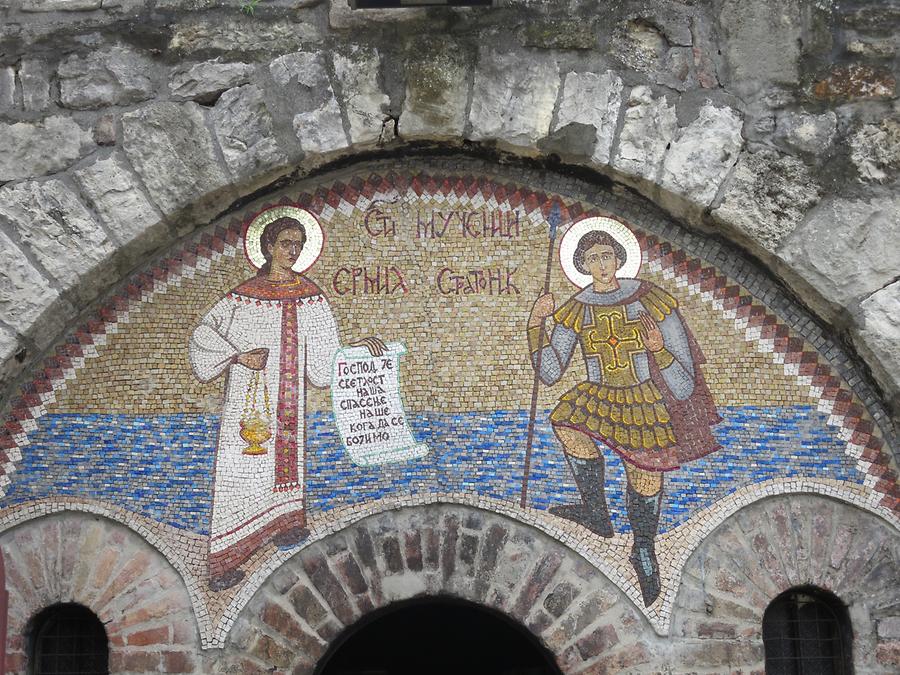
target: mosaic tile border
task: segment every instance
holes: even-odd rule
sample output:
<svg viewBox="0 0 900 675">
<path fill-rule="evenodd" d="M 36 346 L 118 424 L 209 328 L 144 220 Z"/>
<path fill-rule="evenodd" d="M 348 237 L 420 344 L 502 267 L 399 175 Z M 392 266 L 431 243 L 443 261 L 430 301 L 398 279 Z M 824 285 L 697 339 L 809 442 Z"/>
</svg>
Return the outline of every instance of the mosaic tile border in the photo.
<svg viewBox="0 0 900 675">
<path fill-rule="evenodd" d="M 875 422 L 883 410 L 867 411 L 865 405 L 854 400 L 853 392 L 818 352 L 804 348 L 804 338 L 815 341 L 820 334 L 806 317 L 798 317 L 797 335 L 791 335 L 791 326 L 754 298 L 755 279 L 741 283 L 740 273 L 733 282 L 718 270 L 653 235 L 641 235 L 646 264 L 721 311 L 762 353 L 767 353 L 804 387 L 848 443 L 847 453 L 855 457 L 871 488 L 880 495 L 879 504 L 900 514 L 900 487 L 882 436 Z M 233 257 L 240 249 L 241 221 L 234 218 L 227 227 L 216 227 L 212 234 L 202 233 L 184 249 L 135 277 L 100 309 L 97 316 L 72 333 L 45 362 L 37 378 L 22 387 L 22 395 L 13 402 L 11 413 L 0 433 L 0 497 L 4 492 L 36 421 L 70 378 L 74 379 L 87 358 L 97 357 L 107 335 L 129 320 L 129 314 L 185 277 L 209 271 L 211 263 L 223 256 Z M 386 175 L 372 174 L 365 180 L 355 175 L 346 182 L 336 181 L 330 187 L 300 194 L 296 202 L 326 220 L 337 211 L 350 216 L 378 199 L 428 196 L 451 207 L 466 199 L 474 208 L 523 208 L 527 218 L 548 218 L 553 204 L 545 191 L 535 192 L 516 183 L 505 184 L 471 175 L 438 177 L 423 172 L 409 177 L 392 171 Z M 601 212 L 585 210 L 579 201 L 560 202 L 563 223 Z"/>
</svg>

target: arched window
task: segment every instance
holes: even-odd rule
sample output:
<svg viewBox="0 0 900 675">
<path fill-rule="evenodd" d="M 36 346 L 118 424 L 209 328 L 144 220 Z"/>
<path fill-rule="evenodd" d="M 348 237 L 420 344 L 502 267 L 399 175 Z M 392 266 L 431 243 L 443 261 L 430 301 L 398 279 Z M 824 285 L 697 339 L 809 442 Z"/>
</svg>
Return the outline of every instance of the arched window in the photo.
<svg viewBox="0 0 900 675">
<path fill-rule="evenodd" d="M 777 597 L 767 608 L 763 618 L 763 634 L 766 674 L 771 675 L 847 675 L 852 673 L 852 631 L 847 609 L 836 596 L 816 588 L 804 587 L 789 590 Z"/>
<path fill-rule="evenodd" d="M 85 607 L 75 604 L 60 604 L 45 609 L 34 618 L 31 632 L 30 671 L 31 675 L 105 675 L 109 672 L 108 659 L 108 639 L 103 625 L 95 614 Z"/>
</svg>

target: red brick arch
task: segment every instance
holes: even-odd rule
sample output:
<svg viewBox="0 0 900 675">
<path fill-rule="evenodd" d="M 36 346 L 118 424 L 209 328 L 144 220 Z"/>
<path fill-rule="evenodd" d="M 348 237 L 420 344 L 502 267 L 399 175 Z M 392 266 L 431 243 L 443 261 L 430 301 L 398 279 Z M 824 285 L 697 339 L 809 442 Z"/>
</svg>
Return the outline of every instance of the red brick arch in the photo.
<svg viewBox="0 0 900 675">
<path fill-rule="evenodd" d="M 125 526 L 103 518 L 80 513 L 64 512 L 31 521 L 0 534 L 0 549 L 5 557 L 10 606 L 7 668 L 9 673 L 27 673 L 27 642 L 32 620 L 41 610 L 59 603 L 77 603 L 93 611 L 104 624 L 109 639 L 111 672 L 199 672 L 197 630 L 189 597 L 181 578 L 161 554 Z"/>
</svg>

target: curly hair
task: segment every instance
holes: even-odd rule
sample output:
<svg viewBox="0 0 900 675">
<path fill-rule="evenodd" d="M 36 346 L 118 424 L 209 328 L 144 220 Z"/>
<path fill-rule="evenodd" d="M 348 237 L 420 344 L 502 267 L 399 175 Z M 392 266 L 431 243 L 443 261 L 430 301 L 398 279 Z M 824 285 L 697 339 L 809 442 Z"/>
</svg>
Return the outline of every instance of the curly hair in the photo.
<svg viewBox="0 0 900 675">
<path fill-rule="evenodd" d="M 627 254 L 625 248 L 611 235 L 605 231 L 593 230 L 583 235 L 577 244 L 576 249 L 573 255 L 573 261 L 574 265 L 579 272 L 583 274 L 589 274 L 584 265 L 586 252 L 590 249 L 597 245 L 606 245 L 612 247 L 615 256 L 617 260 L 617 269 L 621 268 L 625 263 L 627 259 Z"/>
<path fill-rule="evenodd" d="M 261 252 L 265 258 L 266 262 L 259 270 L 259 274 L 266 274 L 270 271 L 272 258 L 272 249 L 279 234 L 288 229 L 295 229 L 301 231 L 303 235 L 304 245 L 307 237 L 305 228 L 302 223 L 293 218 L 285 216 L 277 219 L 266 225 L 260 237 L 260 246 Z"/>
</svg>

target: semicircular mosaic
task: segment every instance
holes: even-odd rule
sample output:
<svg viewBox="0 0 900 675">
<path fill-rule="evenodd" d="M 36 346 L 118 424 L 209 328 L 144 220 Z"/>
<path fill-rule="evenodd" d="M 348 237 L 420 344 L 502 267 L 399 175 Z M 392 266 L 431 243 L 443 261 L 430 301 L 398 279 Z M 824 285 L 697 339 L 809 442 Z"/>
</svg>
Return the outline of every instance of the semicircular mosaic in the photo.
<svg viewBox="0 0 900 675">
<path fill-rule="evenodd" d="M 848 359 L 778 287 L 726 246 L 684 231 L 634 197 L 560 181 L 550 192 L 523 186 L 539 176 L 521 173 L 514 181 L 479 164 L 479 174 L 376 166 L 284 190 L 210 227 L 131 280 L 61 346 L 24 390 L 0 434 L 0 528 L 44 511 L 78 507 L 105 513 L 146 531 L 185 576 L 197 607 L 205 646 L 221 645 L 239 610 L 270 572 L 301 547 L 367 514 L 400 505 L 454 500 L 498 511 L 533 524 L 568 544 L 616 582 L 661 633 L 667 630 L 683 564 L 705 535 L 740 507 L 771 494 L 814 491 L 859 505 L 899 525 L 900 497 L 890 448 L 878 423 L 884 413 Z"/>
</svg>

